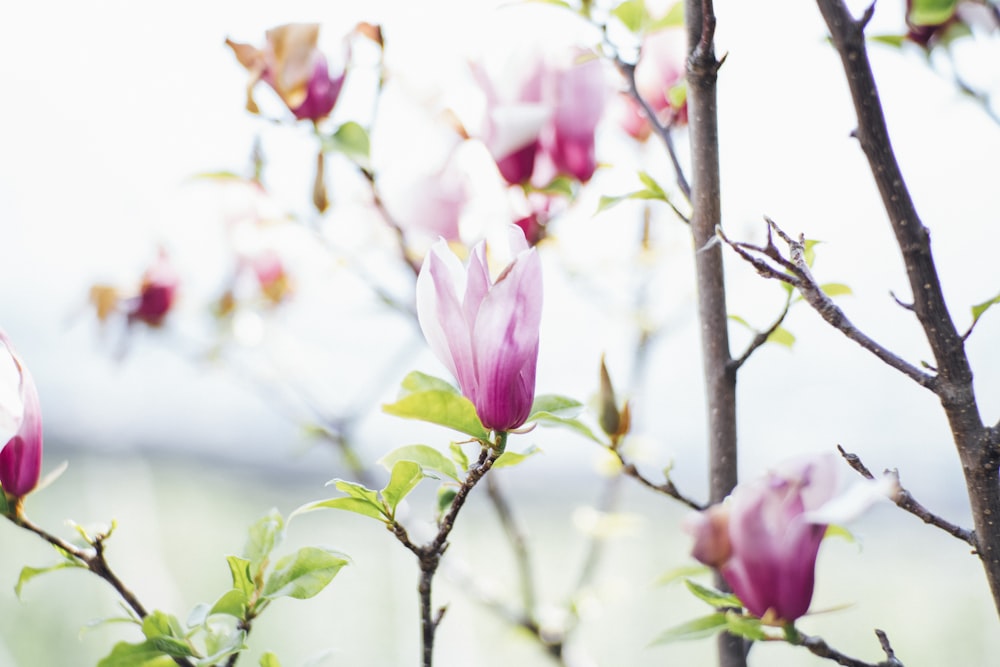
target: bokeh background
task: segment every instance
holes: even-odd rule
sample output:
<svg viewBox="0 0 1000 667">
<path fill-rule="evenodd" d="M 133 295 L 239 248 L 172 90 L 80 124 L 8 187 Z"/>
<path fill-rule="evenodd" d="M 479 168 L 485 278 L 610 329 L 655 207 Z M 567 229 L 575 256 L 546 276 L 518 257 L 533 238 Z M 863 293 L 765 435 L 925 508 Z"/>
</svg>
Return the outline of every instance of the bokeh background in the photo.
<svg viewBox="0 0 1000 667">
<path fill-rule="evenodd" d="M 556 8 L 449 0 L 386 2 L 193 3 L 55 2 L 0 8 L 0 72 L 8 91 L 0 111 L 0 321 L 31 369 L 42 397 L 48 470 L 68 459 L 68 472 L 27 504 L 34 521 L 69 538 L 68 518 L 85 526 L 117 520 L 108 558 L 146 605 L 183 616 L 197 602 L 213 600 L 229 586 L 224 555 L 241 551 L 248 524 L 275 506 L 286 515 L 304 502 L 331 495 L 324 482 L 350 474 L 336 448 L 315 433 L 318 421 L 352 413 L 351 440 L 369 465 L 395 446 L 417 442 L 446 446 L 449 433 L 384 416 L 378 409 L 410 369 L 443 374 L 411 321 L 373 298 L 372 279 L 405 302 L 411 278 L 392 261 L 392 236 L 373 210 L 365 184 L 346 161 L 328 164 L 333 209 L 318 221 L 309 204 L 316 149 L 308 129 L 252 117 L 243 110 L 245 76 L 223 39 L 258 42 L 267 28 L 293 20 L 320 21 L 328 47 L 360 20 L 383 24 L 389 81 L 372 130 L 375 167 L 402 175 L 433 149 L 427 118 L 443 107 L 475 111 L 467 61 L 542 40 L 594 41 L 592 33 Z M 732 237 L 761 240 L 765 213 L 791 232 L 820 240 L 816 276 L 852 287 L 842 305 L 860 328 L 914 363 L 930 357 L 915 320 L 888 295 L 908 296 L 902 266 L 861 152 L 851 137 L 853 114 L 840 68 L 814 5 L 790 0 L 759 4 L 717 1 L 719 51 L 729 54 L 719 80 L 725 224 Z M 639 146 L 622 135 L 610 110 L 597 139 L 602 169 L 541 248 L 547 291 L 538 390 L 592 400 L 602 352 L 617 382 L 632 395 L 637 434 L 632 450 L 650 476 L 671 464 L 674 482 L 695 498 L 706 496 L 703 402 L 689 234 L 668 212 L 653 208 L 655 251 L 636 261 L 643 205 L 629 202 L 595 215 L 598 196 L 636 190 L 639 165 L 667 185 L 674 179 L 658 145 Z M 796 345 L 762 347 L 740 374 L 741 473 L 751 475 L 792 454 L 846 447 L 876 469 L 895 466 L 916 498 L 949 520 L 970 524 L 959 464 L 936 399 L 834 332 L 800 303 L 786 320 Z M 848 607 L 802 619 L 800 626 L 846 652 L 874 661 L 880 657 L 872 628 L 885 628 L 905 664 L 995 665 L 1000 649 L 994 608 L 978 563 L 964 545 L 885 505 L 852 525 L 858 543 L 832 540 L 822 548 L 814 610 Z M 1000 291 L 995 156 L 1000 154 L 1000 128 L 914 50 L 872 47 L 872 58 L 898 156 L 933 242 L 946 294 L 960 328 L 969 325 L 969 309 Z M 378 524 L 362 517 L 329 512 L 301 516 L 291 524 L 285 549 L 319 542 L 347 552 L 355 561 L 314 601 L 282 601 L 255 626 L 245 664 L 271 649 L 288 665 L 403 665 L 417 662 L 416 563 Z M 570 648 L 575 665 L 710 664 L 711 641 L 649 648 L 658 632 L 706 611 L 679 586 L 657 586 L 658 575 L 690 562 L 681 506 L 625 480 L 598 575 L 576 601 L 582 622 Z M 21 567 L 54 561 L 48 546 L 9 525 L 0 528 L 0 666 L 33 667 L 92 665 L 119 639 L 138 640 L 138 633 L 120 624 L 80 629 L 121 611 L 108 586 L 79 572 L 61 571 L 30 582 L 19 601 L 12 592 Z M 535 443 L 544 452 L 499 476 L 529 534 L 541 599 L 555 624 L 577 577 L 607 478 L 599 448 L 571 435 L 540 429 L 516 440 L 519 450 Z M 461 518 L 436 597 L 449 608 L 438 643 L 440 665 L 549 665 L 538 647 L 469 595 L 464 576 L 511 603 L 519 599 L 511 553 L 484 494 L 477 493 Z M 245 173 L 255 139 L 261 143 L 273 205 L 294 217 L 276 240 L 294 259 L 297 293 L 279 311 L 247 320 L 221 347 L 206 307 L 227 272 L 225 219 L 248 205 L 240 193 L 193 176 L 218 171 Z M 164 329 L 100 327 L 86 304 L 91 284 L 133 282 L 160 248 L 167 248 L 183 279 L 178 306 Z M 780 311 L 783 292 L 729 256 L 730 310 L 762 328 Z M 989 312 L 968 341 L 981 406 L 1000 405 L 1000 315 Z M 471 237 L 494 233 L 507 214 L 503 191 L 473 147 L 468 160 L 478 199 L 462 229 Z M 333 120 L 371 121 L 374 58 L 361 50 Z M 967 78 L 984 89 L 1000 90 L 996 53 L 968 44 L 954 50 Z M 646 282 L 644 314 L 660 331 L 640 369 L 634 367 L 636 286 Z M 755 647 L 754 664 L 815 665 L 821 660 L 782 645 Z M 878 5 L 871 33 L 900 33 L 903 2 Z M 428 482 L 408 502 L 415 532 L 432 516 L 433 490 Z M 733 328 L 736 351 L 750 335 Z"/>
</svg>

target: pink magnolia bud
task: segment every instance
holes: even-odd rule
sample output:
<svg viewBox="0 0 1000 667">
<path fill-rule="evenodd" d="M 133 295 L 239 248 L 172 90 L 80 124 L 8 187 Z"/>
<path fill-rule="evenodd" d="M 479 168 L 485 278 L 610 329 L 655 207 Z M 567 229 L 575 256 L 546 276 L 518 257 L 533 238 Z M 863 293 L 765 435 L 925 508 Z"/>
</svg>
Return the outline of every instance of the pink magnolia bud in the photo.
<svg viewBox="0 0 1000 667">
<path fill-rule="evenodd" d="M 528 246 L 519 228 L 511 226 L 509 236 L 513 260 L 493 282 L 487 265 L 485 243 L 480 243 L 474 248 L 467 267 L 463 266 L 443 240 L 434 245 L 425 259 L 417 280 L 417 313 L 422 330 L 433 352 L 457 379 L 462 392 L 475 406 L 478 416 L 485 427 L 497 431 L 507 431 L 521 426 L 529 415 L 534 396 L 542 302 L 541 263 L 536 251 Z"/>
<path fill-rule="evenodd" d="M 710 508 L 685 524 L 685 528 L 696 538 L 692 554 L 703 563 L 718 568 L 729 585 L 751 614 L 761 617 L 770 611 L 778 621 L 792 622 L 807 612 L 813 594 L 815 563 L 827 525 L 813 522 L 806 513 L 818 509 L 834 496 L 837 461 L 832 455 L 790 462 L 763 477 L 737 486 L 725 505 Z"/>
<path fill-rule="evenodd" d="M 36 387 L 31 376 L 14 350 L 7 336 L 0 330 L 0 342 L 3 346 L 3 367 L 0 371 L 0 381 L 4 384 L 0 398 L 0 427 L 4 432 L 1 437 L 7 437 L 10 430 L 14 432 L 0 451 L 0 487 L 9 497 L 20 498 L 28 494 L 37 486 L 40 476 L 43 445 L 40 404 Z"/>
<path fill-rule="evenodd" d="M 266 46 L 262 49 L 227 39 L 226 44 L 232 48 L 238 60 L 251 73 L 247 89 L 247 109 L 256 114 L 258 108 L 252 94 L 254 87 L 258 81 L 263 81 L 272 87 L 296 118 L 316 121 L 328 116 L 333 109 L 339 96 L 345 77 L 345 70 L 340 70 L 331 76 L 327 60 L 317 47 L 319 32 L 319 24 L 287 24 L 266 31 Z"/>
<path fill-rule="evenodd" d="M 157 260 L 144 274 L 138 296 L 131 300 L 128 316 L 130 322 L 138 320 L 155 327 L 161 325 L 172 307 L 175 299 L 179 279 L 173 267 L 168 260 L 165 253 L 161 253 Z"/>
</svg>

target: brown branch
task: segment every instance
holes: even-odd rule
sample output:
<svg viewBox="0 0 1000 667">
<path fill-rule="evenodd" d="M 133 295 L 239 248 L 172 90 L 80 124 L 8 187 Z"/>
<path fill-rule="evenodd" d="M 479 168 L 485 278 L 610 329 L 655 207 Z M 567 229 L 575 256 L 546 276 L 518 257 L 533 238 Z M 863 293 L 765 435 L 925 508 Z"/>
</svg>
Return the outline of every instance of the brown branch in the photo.
<svg viewBox="0 0 1000 667">
<path fill-rule="evenodd" d="M 744 352 L 739 358 L 732 360 L 730 366 L 734 371 L 738 370 L 750 357 L 753 353 L 767 342 L 772 334 L 779 328 L 785 319 L 789 311 L 791 304 L 790 296 L 786 300 L 782 311 L 770 326 L 765 330 L 757 333 Z"/>
<path fill-rule="evenodd" d="M 868 162 L 901 253 L 913 296 L 913 309 L 933 353 L 937 375 L 933 387 L 945 412 L 963 468 L 981 560 L 990 586 L 995 606 L 1000 614 L 1000 522 L 996 519 L 1000 514 L 1000 433 L 983 424 L 973 385 L 973 374 L 962 339 L 947 308 L 931 250 L 929 233 L 918 215 L 892 148 L 878 92 L 867 53 L 864 28 L 874 11 L 873 4 L 858 21 L 853 18 L 843 0 L 817 0 L 817 4 L 830 32 L 833 44 L 840 56 L 858 120 L 855 135 Z"/>
<path fill-rule="evenodd" d="M 754 253 L 760 253 L 778 261 L 774 254 L 776 249 L 769 236 L 768 247 L 763 247 L 731 241 L 720 231 L 720 237 L 743 258 L 754 266 L 761 275 L 770 278 L 780 280 L 797 288 L 805 301 L 829 324 L 841 332 L 848 338 L 873 354 L 889 366 L 899 371 L 922 386 L 936 392 L 939 378 L 923 371 L 893 353 L 858 329 L 829 296 L 825 294 L 812 275 L 805 258 L 804 239 L 794 240 L 781 230 L 773 220 L 765 218 L 769 226 L 789 247 L 790 259 L 780 258 L 780 263 L 789 273 L 776 269 Z"/>
<path fill-rule="evenodd" d="M 844 667 L 904 667 L 902 662 L 897 659 L 883 630 L 876 629 L 875 632 L 882 648 L 886 655 L 886 660 L 875 663 L 866 662 L 849 656 L 831 647 L 820 637 L 806 635 L 799 633 L 790 643 L 803 646 L 816 656 L 831 660 Z"/>
<path fill-rule="evenodd" d="M 886 470 L 886 474 L 890 474 L 894 476 L 897 482 L 897 491 L 891 499 L 897 506 L 919 518 L 925 523 L 934 526 L 955 537 L 969 544 L 974 549 L 979 549 L 974 532 L 952 523 L 934 514 L 915 499 L 910 492 L 898 484 L 899 476 L 897 471 Z M 851 468 L 867 479 L 871 480 L 876 478 L 856 454 L 845 451 L 841 445 L 837 445 L 837 449 Z"/>
<path fill-rule="evenodd" d="M 449 508 L 438 524 L 438 532 L 432 541 L 424 545 L 418 545 L 412 542 L 403 526 L 394 521 L 387 526 L 402 544 L 417 556 L 421 573 L 418 588 L 421 610 L 422 645 L 423 667 L 433 667 L 433 649 L 436 631 L 446 611 L 446 607 L 442 607 L 435 612 L 432 607 L 432 595 L 433 579 L 437 572 L 441 559 L 448 547 L 448 538 L 453 528 L 458 515 L 472 490 L 491 468 L 501 453 L 507 434 L 500 434 L 498 445 L 484 444 L 477 461 L 469 470 Z"/>
<path fill-rule="evenodd" d="M 90 542 L 92 550 L 82 549 L 46 531 L 29 520 L 23 513 L 19 500 L 11 514 L 5 516 L 15 524 L 37 535 L 78 562 L 82 566 L 108 583 L 141 620 L 149 614 L 135 595 L 112 570 L 104 555 L 104 542 L 110 534 L 106 533 L 97 535 Z M 182 667 L 194 667 L 193 663 L 182 657 L 173 657 L 173 662 Z"/>
<path fill-rule="evenodd" d="M 663 483 L 658 484 L 650 480 L 641 473 L 632 462 L 626 460 L 622 453 L 617 449 L 610 449 L 617 456 L 623 467 L 622 473 L 636 480 L 642 485 L 652 490 L 675 499 L 692 509 L 700 511 L 706 508 L 706 506 L 686 496 L 679 491 L 672 481 L 667 477 Z"/>
</svg>

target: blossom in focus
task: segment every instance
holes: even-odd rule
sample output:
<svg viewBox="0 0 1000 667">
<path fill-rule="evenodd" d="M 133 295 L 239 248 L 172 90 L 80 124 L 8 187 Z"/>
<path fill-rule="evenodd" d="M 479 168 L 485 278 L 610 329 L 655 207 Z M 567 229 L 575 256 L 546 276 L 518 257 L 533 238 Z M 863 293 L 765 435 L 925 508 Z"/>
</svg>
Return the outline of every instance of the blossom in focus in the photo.
<svg viewBox="0 0 1000 667">
<path fill-rule="evenodd" d="M 0 486 L 7 497 L 22 498 L 37 486 L 40 475 L 43 445 L 40 403 L 36 387 L 30 374 L 14 350 L 7 336 L 0 330 L 0 343 L 3 347 L 0 357 L 0 441 L 7 440 L 0 453 Z"/>
<path fill-rule="evenodd" d="M 425 258 L 417 280 L 417 314 L 423 332 L 432 350 L 458 381 L 462 393 L 472 402 L 483 425 L 494 431 L 508 431 L 522 425 L 529 415 L 534 398 L 542 299 L 541 263 L 536 251 L 528 246 L 519 228 L 511 226 L 508 233 L 512 258 L 494 282 L 489 272 L 485 243 L 480 243 L 473 249 L 467 266 L 463 266 L 443 239 L 435 244 Z"/>
<path fill-rule="evenodd" d="M 251 74 L 247 87 L 247 109 L 254 113 L 259 111 L 253 96 L 253 89 L 258 81 L 263 81 L 272 87 L 296 118 L 317 121 L 329 115 L 337 102 L 345 77 L 343 68 L 331 74 L 326 56 L 318 48 L 319 24 L 296 23 L 279 26 L 267 31 L 265 45 L 261 50 L 249 44 L 237 43 L 227 38 L 226 43 L 232 49 L 238 60 Z"/>
<path fill-rule="evenodd" d="M 505 180 L 513 186 L 533 182 L 537 185 L 544 185 L 557 175 L 564 175 L 583 182 L 589 180 L 596 169 L 595 146 L 595 130 L 604 110 L 607 90 L 601 60 L 591 53 L 576 49 L 557 56 L 547 56 L 535 51 L 519 54 L 521 59 L 509 64 L 507 71 L 495 75 L 482 66 L 474 67 L 474 73 L 485 95 L 487 108 L 482 137 Z"/>
<path fill-rule="evenodd" d="M 647 34 L 642 44 L 641 55 L 635 69 L 636 89 L 657 116 L 658 121 L 664 125 L 683 125 L 687 123 L 687 107 L 683 84 L 685 79 L 684 35 L 677 29 L 665 29 Z M 652 129 L 644 112 L 636 101 L 627 94 L 623 94 L 624 105 L 619 120 L 621 127 L 635 139 L 644 140 L 650 135 Z"/>
<path fill-rule="evenodd" d="M 731 589 L 753 615 L 783 622 L 793 622 L 807 612 L 813 595 L 815 566 L 820 545 L 829 523 L 849 520 L 891 491 L 891 480 L 868 481 L 835 499 L 838 460 L 832 454 L 790 461 L 760 478 L 738 485 L 726 502 L 692 516 L 684 527 L 695 539 L 692 554 L 699 561 L 719 570 Z"/>
</svg>

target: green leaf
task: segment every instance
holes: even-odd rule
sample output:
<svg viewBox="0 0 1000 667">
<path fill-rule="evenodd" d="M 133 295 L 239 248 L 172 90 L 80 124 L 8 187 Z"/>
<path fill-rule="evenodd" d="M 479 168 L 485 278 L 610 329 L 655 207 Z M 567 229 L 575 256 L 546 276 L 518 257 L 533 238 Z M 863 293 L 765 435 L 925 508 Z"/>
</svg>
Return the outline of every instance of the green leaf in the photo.
<svg viewBox="0 0 1000 667">
<path fill-rule="evenodd" d="M 655 179 L 645 171 L 639 171 L 638 174 L 640 180 L 650 193 L 656 198 L 665 200 L 667 199 L 665 191 L 663 189 Z"/>
<path fill-rule="evenodd" d="M 626 0 L 610 11 L 630 32 L 637 33 L 641 31 L 648 22 L 649 17 L 645 4 L 645 0 Z"/>
<path fill-rule="evenodd" d="M 719 632 L 727 626 L 726 614 L 718 612 L 695 619 L 669 629 L 658 636 L 650 645 L 660 645 L 680 641 L 699 639 L 711 636 Z"/>
<path fill-rule="evenodd" d="M 573 198 L 573 184 L 571 180 L 564 176 L 556 176 L 552 181 L 541 187 L 536 188 L 529 185 L 530 191 L 548 195 L 560 195 L 569 198 Z"/>
<path fill-rule="evenodd" d="M 342 153 L 360 166 L 367 167 L 369 163 L 370 153 L 370 141 L 367 131 L 359 124 L 353 121 L 343 123 L 332 135 L 323 139 L 323 150 L 328 152 L 333 151 Z"/>
<path fill-rule="evenodd" d="M 528 458 L 542 451 L 533 446 L 523 453 L 519 453 L 508 450 L 502 453 L 493 464 L 493 469 L 515 466 L 521 463 Z"/>
<path fill-rule="evenodd" d="M 993 306 L 1000 303 L 1000 294 L 997 294 L 996 296 L 979 304 L 973 306 L 971 310 L 973 319 L 973 324 L 988 310 Z"/>
<path fill-rule="evenodd" d="M 444 515 L 450 507 L 457 494 L 457 490 L 453 488 L 443 486 L 438 489 L 437 504 L 438 515 Z"/>
<path fill-rule="evenodd" d="M 345 493 L 354 498 L 368 502 L 378 507 L 381 507 L 377 492 L 360 484 L 340 479 L 335 479 L 331 481 L 336 489 Z"/>
<path fill-rule="evenodd" d="M 40 575 L 53 571 L 70 568 L 83 568 L 83 566 L 75 562 L 64 561 L 54 565 L 36 568 L 27 566 L 22 568 L 16 585 L 14 590 L 17 597 L 20 598 L 23 586 L 31 580 Z"/>
<path fill-rule="evenodd" d="M 171 658 L 166 656 L 153 642 L 148 640 L 138 644 L 133 644 L 125 642 L 120 642 L 114 646 L 111 653 L 104 658 L 98 663 L 97 667 L 168 667 L 176 664 Z"/>
<path fill-rule="evenodd" d="M 463 471 L 467 471 L 469 467 L 469 459 L 462 447 L 461 443 L 453 442 L 449 444 L 449 448 L 452 458 L 455 462 Z"/>
<path fill-rule="evenodd" d="M 631 198 L 631 194 L 627 194 L 623 195 L 613 196 L 603 195 L 601 196 L 595 213 L 600 213 L 616 205 L 621 202 Z"/>
<path fill-rule="evenodd" d="M 232 585 L 234 589 L 242 590 L 246 598 L 250 598 L 256 589 L 254 578 L 250 571 L 251 561 L 234 556 L 227 556 L 227 562 L 229 566 L 232 578 Z"/>
<path fill-rule="evenodd" d="M 291 597 L 297 599 L 306 599 L 314 596 L 329 584 L 343 566 L 348 564 L 349 560 L 341 553 L 316 547 L 303 547 L 294 554 L 284 557 L 277 562 L 264 587 L 263 597 L 269 599 L 281 597 Z"/>
<path fill-rule="evenodd" d="M 391 470 L 395 463 L 402 460 L 409 461 L 419 464 L 422 469 L 436 471 L 459 482 L 457 470 L 453 461 L 438 450 L 427 445 L 416 444 L 397 448 L 384 456 L 378 461 L 379 464 Z"/>
<path fill-rule="evenodd" d="M 146 616 L 142 622 L 142 630 L 148 641 L 152 643 L 158 650 L 167 655 L 175 657 L 191 657 L 195 655 L 192 648 L 184 638 L 185 630 L 175 616 L 157 610 Z"/>
<path fill-rule="evenodd" d="M 796 339 L 794 335 L 786 329 L 780 326 L 771 332 L 767 339 L 767 342 L 772 342 L 791 348 L 793 347 Z"/>
<path fill-rule="evenodd" d="M 959 0 L 913 0 L 908 19 L 914 26 L 931 26 L 940 25 L 948 21 L 954 14 Z"/>
<path fill-rule="evenodd" d="M 849 295 L 853 295 L 853 291 L 848 285 L 837 283 L 828 283 L 820 285 L 820 289 L 829 297 L 833 297 Z"/>
<path fill-rule="evenodd" d="M 712 572 L 710 567 L 702 565 L 689 565 L 673 569 L 659 576 L 655 582 L 658 585 L 667 585 L 679 580 L 685 579 L 692 576 L 696 576 Z"/>
<path fill-rule="evenodd" d="M 553 416 L 568 418 L 576 417 L 581 413 L 584 407 L 582 403 L 572 398 L 564 396 L 551 394 L 535 396 L 527 421 L 531 421 L 533 416 L 537 413 L 547 413 Z"/>
<path fill-rule="evenodd" d="M 566 428 L 575 432 L 582 436 L 602 445 L 606 444 L 585 424 L 576 419 L 559 417 L 546 412 L 540 412 L 530 416 L 532 420 L 543 426 L 550 426 Z"/>
<path fill-rule="evenodd" d="M 834 524 L 828 524 L 827 528 L 824 534 L 824 539 L 829 538 L 840 538 L 851 543 L 856 543 L 857 540 L 853 534 L 846 528 L 842 526 Z"/>
<path fill-rule="evenodd" d="M 404 391 L 401 396 L 419 392 L 432 390 L 445 391 L 458 394 L 460 390 L 446 380 L 417 371 L 412 371 L 401 381 L 401 386 Z"/>
<path fill-rule="evenodd" d="M 222 665 L 223 659 L 248 648 L 245 643 L 246 632 L 232 624 L 213 624 L 206 630 L 204 640 L 207 655 L 194 663 L 199 667 L 210 667 Z"/>
<path fill-rule="evenodd" d="M 247 609 L 248 597 L 246 593 L 240 589 L 234 588 L 222 595 L 214 604 L 208 612 L 207 617 L 216 614 L 226 614 L 241 619 L 245 618 Z"/>
<path fill-rule="evenodd" d="M 673 27 L 682 27 L 684 24 L 684 2 L 676 2 L 663 17 L 654 21 L 650 26 L 650 31 Z"/>
<path fill-rule="evenodd" d="M 687 100 L 687 91 L 686 80 L 682 79 L 678 84 L 670 87 L 667 91 L 667 99 L 670 105 L 674 109 L 678 109 L 684 106 Z"/>
<path fill-rule="evenodd" d="M 383 499 L 389 508 L 390 515 L 394 516 L 396 508 L 401 500 L 414 489 L 424 477 L 421 467 L 418 463 L 407 460 L 398 460 L 392 467 L 390 479 L 386 486 L 381 492 Z"/>
<path fill-rule="evenodd" d="M 726 317 L 731 320 L 739 324 L 752 331 L 756 332 L 756 329 L 749 324 L 742 316 L 731 314 Z"/>
<path fill-rule="evenodd" d="M 0 488 L 0 514 L 5 515 L 10 515 L 10 506 L 7 500 L 6 493 Z"/>
<path fill-rule="evenodd" d="M 320 509 L 337 509 L 352 512 L 373 518 L 383 522 L 388 521 L 384 508 L 379 504 L 352 497 L 338 497 L 306 504 L 293 511 L 292 516 Z"/>
<path fill-rule="evenodd" d="M 768 636 L 763 627 L 759 619 L 732 611 L 725 612 L 726 629 L 729 633 L 756 641 L 766 640 Z"/>
<path fill-rule="evenodd" d="M 733 594 L 725 593 L 716 589 L 698 583 L 690 579 L 685 579 L 685 583 L 688 588 L 696 597 L 712 606 L 717 608 L 724 607 L 742 608 L 742 602 Z"/>
<path fill-rule="evenodd" d="M 870 41 L 883 44 L 900 49 L 906 41 L 906 34 L 882 34 L 880 35 L 874 35 L 867 37 Z"/>
<path fill-rule="evenodd" d="M 815 261 L 815 246 L 823 242 L 822 241 L 810 239 L 806 239 L 804 242 L 803 254 L 808 267 L 812 267 Z"/>
<path fill-rule="evenodd" d="M 282 667 L 277 657 L 273 652 L 267 652 L 261 656 L 259 663 L 259 667 Z"/>
<path fill-rule="evenodd" d="M 481 440 L 486 440 L 489 435 L 477 416 L 474 405 L 465 397 L 449 391 L 431 390 L 412 393 L 402 398 L 395 403 L 383 405 L 383 410 L 389 414 L 401 417 L 425 421 L 448 427 Z"/>
<path fill-rule="evenodd" d="M 282 541 L 284 537 L 284 521 L 277 509 L 272 508 L 268 513 L 249 527 L 248 538 L 243 550 L 243 557 L 248 561 L 251 580 L 258 576 L 266 564 L 270 554 Z M 234 580 L 234 588 L 240 588 Z"/>
</svg>

